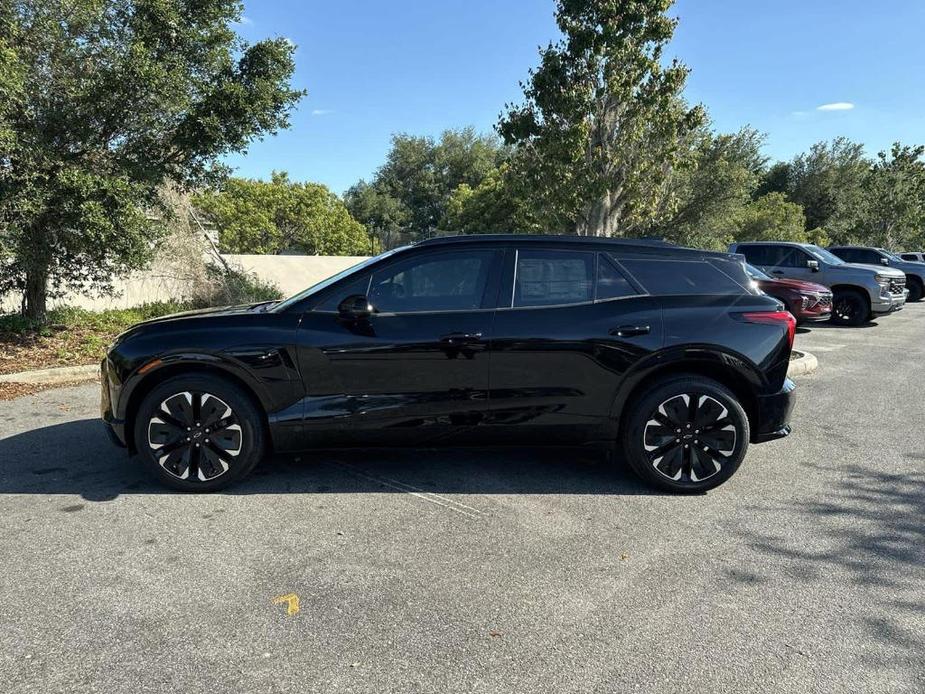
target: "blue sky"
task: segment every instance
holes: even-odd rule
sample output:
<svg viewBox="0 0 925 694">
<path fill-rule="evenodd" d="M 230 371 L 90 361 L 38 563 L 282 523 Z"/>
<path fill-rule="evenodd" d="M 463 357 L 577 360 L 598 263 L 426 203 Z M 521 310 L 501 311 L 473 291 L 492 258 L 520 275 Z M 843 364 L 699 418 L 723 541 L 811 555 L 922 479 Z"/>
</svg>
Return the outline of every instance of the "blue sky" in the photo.
<svg viewBox="0 0 925 694">
<path fill-rule="evenodd" d="M 252 145 L 248 153 L 229 158 L 239 175 L 266 179 L 272 170 L 287 170 L 294 179 L 323 182 L 340 194 L 361 177 L 369 178 L 383 161 L 393 132 L 436 135 L 445 128 L 471 125 L 489 132 L 504 104 L 521 100 L 518 83 L 537 62 L 537 47 L 556 37 L 551 0 L 246 0 L 245 19 L 237 30 L 249 40 L 282 35 L 297 44 L 295 85 L 310 91 L 293 116 L 291 129 Z M 671 12 L 681 20 L 670 50 L 691 68 L 686 97 L 707 107 L 717 129 L 730 132 L 748 123 L 768 135 L 766 154 L 773 158 L 788 158 L 819 140 L 845 135 L 864 144 L 871 154 L 897 140 L 925 144 L 925 3 L 921 0 L 775 0 L 679 0 Z"/>
</svg>

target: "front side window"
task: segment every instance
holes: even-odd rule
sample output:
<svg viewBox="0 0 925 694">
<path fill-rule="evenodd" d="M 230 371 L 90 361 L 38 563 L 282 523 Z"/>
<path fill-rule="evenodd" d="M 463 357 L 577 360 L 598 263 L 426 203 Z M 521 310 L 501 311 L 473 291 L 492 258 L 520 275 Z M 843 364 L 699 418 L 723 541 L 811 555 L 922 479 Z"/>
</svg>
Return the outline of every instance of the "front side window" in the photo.
<svg viewBox="0 0 925 694">
<path fill-rule="evenodd" d="M 590 252 L 542 250 L 519 250 L 517 257 L 514 286 L 513 307 L 526 307 L 571 304 L 593 301 L 595 254 Z"/>
<path fill-rule="evenodd" d="M 807 268 L 807 261 L 811 259 L 807 253 L 796 247 L 784 247 L 778 262 L 774 264 L 779 267 L 798 268 Z"/>
<path fill-rule="evenodd" d="M 620 262 L 649 293 L 657 295 L 711 294 L 740 294 L 747 293 L 747 289 L 707 260 L 677 260 L 623 257 Z"/>
<path fill-rule="evenodd" d="M 481 308 L 492 262 L 497 253 L 489 250 L 472 250 L 427 255 L 385 268 L 373 275 L 368 296 L 373 306 L 381 313 L 472 310 Z"/>
</svg>

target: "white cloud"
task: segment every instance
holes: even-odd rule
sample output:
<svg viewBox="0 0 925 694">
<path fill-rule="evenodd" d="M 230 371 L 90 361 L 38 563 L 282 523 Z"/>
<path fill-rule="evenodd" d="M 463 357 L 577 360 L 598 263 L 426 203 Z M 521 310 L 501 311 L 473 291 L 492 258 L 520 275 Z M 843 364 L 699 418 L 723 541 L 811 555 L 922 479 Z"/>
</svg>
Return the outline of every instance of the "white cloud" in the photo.
<svg viewBox="0 0 925 694">
<path fill-rule="evenodd" d="M 316 116 L 321 116 L 328 115 L 334 113 L 334 111 L 329 109 L 314 109 L 311 113 L 311 115 Z"/>
<path fill-rule="evenodd" d="M 240 25 L 253 25 L 253 20 L 245 15 L 241 15 L 241 16 L 236 23 Z"/>
<path fill-rule="evenodd" d="M 854 109 L 855 105 L 850 102 L 832 102 L 834 103 L 829 103 L 818 106 L 816 110 L 821 111 L 846 111 Z"/>
</svg>

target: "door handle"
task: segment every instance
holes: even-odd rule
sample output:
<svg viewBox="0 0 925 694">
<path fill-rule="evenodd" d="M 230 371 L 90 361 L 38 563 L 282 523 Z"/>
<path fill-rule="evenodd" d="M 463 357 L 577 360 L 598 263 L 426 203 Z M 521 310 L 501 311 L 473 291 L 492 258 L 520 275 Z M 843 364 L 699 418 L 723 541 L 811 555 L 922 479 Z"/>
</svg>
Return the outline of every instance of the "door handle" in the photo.
<svg viewBox="0 0 925 694">
<path fill-rule="evenodd" d="M 441 343 L 453 346 L 458 346 L 467 345 L 480 342 L 482 337 L 482 333 L 468 333 L 457 332 L 444 335 L 440 338 Z"/>
<path fill-rule="evenodd" d="M 624 325 L 616 328 L 612 328 L 609 332 L 610 335 L 620 337 L 631 337 L 645 335 L 649 334 L 651 331 L 650 325 L 631 326 L 633 325 Z"/>
<path fill-rule="evenodd" d="M 779 275 L 783 275 L 784 273 L 784 271 L 778 270 L 774 270 L 770 273 L 772 274 Z"/>
</svg>

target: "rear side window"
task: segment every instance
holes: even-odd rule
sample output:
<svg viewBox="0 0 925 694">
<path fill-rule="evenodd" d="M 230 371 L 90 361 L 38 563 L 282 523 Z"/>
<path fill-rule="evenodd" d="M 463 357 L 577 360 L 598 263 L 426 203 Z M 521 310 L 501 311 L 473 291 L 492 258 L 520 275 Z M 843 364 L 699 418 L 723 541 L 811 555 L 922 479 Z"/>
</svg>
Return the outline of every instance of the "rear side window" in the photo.
<svg viewBox="0 0 925 694">
<path fill-rule="evenodd" d="M 748 290 L 707 260 L 681 260 L 634 258 L 623 257 L 620 262 L 649 293 L 659 295 L 705 294 L 745 294 Z"/>
<path fill-rule="evenodd" d="M 919 257 L 915 254 L 907 253 L 905 253 L 900 255 L 900 256 L 903 260 L 914 261 L 918 261 Z"/>
<path fill-rule="evenodd" d="M 589 302 L 593 300 L 595 254 L 589 252 L 541 250 L 519 250 L 515 273 L 513 307 L 524 307 L 557 305 Z"/>
</svg>

